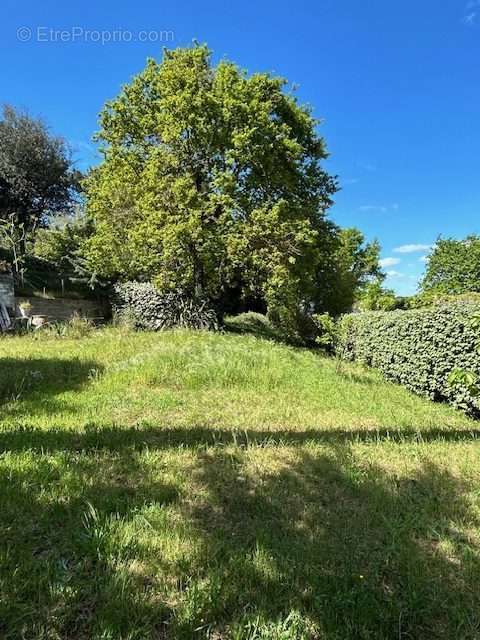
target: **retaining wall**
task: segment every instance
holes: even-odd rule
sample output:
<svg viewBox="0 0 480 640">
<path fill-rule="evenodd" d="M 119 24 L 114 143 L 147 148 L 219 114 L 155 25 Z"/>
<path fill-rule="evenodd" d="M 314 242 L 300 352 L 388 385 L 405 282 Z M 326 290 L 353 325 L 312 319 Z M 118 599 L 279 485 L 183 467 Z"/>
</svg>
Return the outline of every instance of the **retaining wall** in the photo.
<svg viewBox="0 0 480 640">
<path fill-rule="evenodd" d="M 64 321 L 69 319 L 76 314 L 86 318 L 95 319 L 103 319 L 106 315 L 106 310 L 103 304 L 94 300 L 62 298 L 56 299 L 51 299 L 36 297 L 16 297 L 15 302 L 18 309 L 18 303 L 27 301 L 32 305 L 28 315 L 37 315 L 46 316 L 49 321 Z M 17 316 L 21 314 L 17 312 Z"/>
</svg>

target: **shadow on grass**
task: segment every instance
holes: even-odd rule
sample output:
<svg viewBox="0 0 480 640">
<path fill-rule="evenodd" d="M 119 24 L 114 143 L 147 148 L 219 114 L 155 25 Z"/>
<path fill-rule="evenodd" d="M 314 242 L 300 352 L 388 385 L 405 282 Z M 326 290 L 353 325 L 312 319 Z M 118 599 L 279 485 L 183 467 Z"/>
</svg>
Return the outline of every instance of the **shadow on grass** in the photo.
<svg viewBox="0 0 480 640">
<path fill-rule="evenodd" d="M 379 384 L 378 374 L 373 370 L 361 369 L 360 365 L 356 365 L 358 370 L 354 372 L 350 364 L 350 370 L 345 370 L 344 361 L 340 361 L 340 365 L 336 367 L 335 372 L 336 375 L 345 381 L 359 385 L 366 386 L 378 386 Z"/>
<path fill-rule="evenodd" d="M 142 560 L 152 553 L 140 541 L 141 527 L 133 521 L 140 511 L 149 506 L 168 506 L 178 499 L 177 487 L 148 476 L 135 456 L 125 455 L 120 458 L 109 456 L 100 461 L 94 457 L 58 458 L 39 456 L 34 465 L 15 468 L 2 467 L 0 473 L 2 514 L 0 528 L 0 636 L 3 640 L 48 638 L 69 639 L 163 637 L 164 622 L 170 615 L 168 607 L 150 601 L 151 578 L 144 573 Z"/>
<path fill-rule="evenodd" d="M 198 466 L 196 480 L 206 493 L 207 499 L 189 513 L 207 541 L 204 563 L 210 580 L 221 597 L 200 613 L 205 619 L 224 620 L 243 629 L 254 619 L 263 621 L 266 629 L 295 610 L 306 626 L 281 637 L 356 638 L 477 638 L 480 628 L 478 582 L 480 571 L 477 540 L 469 540 L 462 529 L 480 526 L 478 513 L 470 504 L 464 483 L 432 464 L 426 464 L 414 475 L 404 478 L 388 475 L 380 468 L 359 469 L 346 447 L 338 447 L 329 454 L 301 451 L 292 459 L 276 459 L 274 467 L 266 471 L 254 466 L 247 472 L 244 455 L 218 452 L 203 453 Z"/>
<path fill-rule="evenodd" d="M 6 417 L 42 413 L 52 413 L 61 409 L 65 411 L 65 407 L 60 407 L 55 400 L 56 396 L 66 391 L 79 390 L 93 378 L 102 373 L 103 369 L 97 362 L 74 358 L 70 359 L 50 358 L 36 358 L 18 359 L 1 357 L 0 362 L 0 409 L 2 417 Z"/>
<path fill-rule="evenodd" d="M 20 430 L 0 434 L 2 452 L 39 451 L 37 458 L 4 466 L 0 475 L 2 514 L 0 522 L 0 634 L 2 638 L 205 638 L 366 640 L 370 639 L 477 638 L 480 632 L 479 549 L 475 531 L 480 528 L 478 507 L 473 500 L 475 487 L 430 462 L 418 465 L 414 471 L 400 473 L 357 460 L 351 446 L 358 432 L 299 433 L 284 432 L 276 443 L 293 446 L 272 448 L 274 433 L 257 431 L 241 434 L 223 431 L 146 428 L 89 430 L 81 434 L 56 431 Z M 174 562 L 167 553 L 179 534 L 164 516 L 146 522 L 143 510 L 153 505 L 159 514 L 173 510 L 185 536 L 199 549 L 197 555 L 184 554 Z M 177 485 L 162 481 L 161 463 L 152 471 L 141 455 L 161 455 L 172 447 L 178 447 L 176 465 L 184 471 Z M 479 433 L 433 431 L 421 440 L 449 439 L 453 441 L 479 437 Z M 159 578 L 141 570 L 147 560 L 157 566 Z M 391 432 L 376 432 L 376 438 L 391 439 Z M 188 470 L 184 469 L 184 454 L 188 456 Z M 294 446 L 311 443 L 324 446 Z"/>
<path fill-rule="evenodd" d="M 244 449 L 250 446 L 270 447 L 279 446 L 301 446 L 311 444 L 339 445 L 353 443 L 372 443 L 391 442 L 400 444 L 414 442 L 466 442 L 480 440 L 480 429 L 427 428 L 419 430 L 401 428 L 361 430 L 349 429 L 329 429 L 300 431 L 290 430 L 258 430 L 250 429 L 242 431 L 204 427 L 171 428 L 148 425 L 133 427 L 108 426 L 96 427 L 87 427 L 84 432 L 69 430 L 68 426 L 48 430 L 25 426 L 0 431 L 0 452 L 30 450 L 42 452 L 107 450 L 113 452 L 120 452 L 126 449 L 140 450 L 147 449 L 174 449 L 178 447 L 204 448 L 214 446 L 223 446 L 234 445 Z"/>
<path fill-rule="evenodd" d="M 266 317 L 261 314 L 253 313 L 246 313 L 238 316 L 226 317 L 224 321 L 224 327 L 226 331 L 231 333 L 251 335 L 255 337 L 293 346 L 301 346 L 297 342 L 289 340 L 282 331 L 271 324 Z"/>
</svg>

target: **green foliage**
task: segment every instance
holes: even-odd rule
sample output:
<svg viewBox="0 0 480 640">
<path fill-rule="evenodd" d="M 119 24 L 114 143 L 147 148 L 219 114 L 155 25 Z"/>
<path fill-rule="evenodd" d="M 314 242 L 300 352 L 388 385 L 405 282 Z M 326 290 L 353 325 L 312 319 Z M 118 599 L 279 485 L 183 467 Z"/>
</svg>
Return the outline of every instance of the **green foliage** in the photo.
<svg viewBox="0 0 480 640">
<path fill-rule="evenodd" d="M 75 200 L 75 195 L 78 189 L 79 175 L 73 168 L 68 148 L 62 138 L 52 136 L 42 121 L 33 119 L 26 114 L 16 111 L 11 107 L 5 105 L 0 123 L 0 219 L 4 224 L 3 231 L 8 234 L 9 245 L 14 243 L 19 253 L 24 254 L 28 238 L 34 238 L 37 228 L 47 224 L 49 215 L 70 210 Z"/>
<path fill-rule="evenodd" d="M 84 256 L 86 243 L 93 234 L 94 230 L 94 225 L 92 220 L 86 216 L 82 209 L 77 209 L 75 215 L 63 215 L 57 216 L 50 221 L 48 228 L 39 230 L 34 247 L 34 255 L 52 265 L 62 279 L 66 279 L 89 288 L 99 290 L 106 286 L 106 283 L 99 279 L 96 273 L 91 272 Z"/>
<path fill-rule="evenodd" d="M 151 283 L 128 282 L 116 285 L 113 303 L 113 309 L 117 319 L 133 325 L 137 328 L 158 331 L 177 327 L 204 330 L 218 330 L 218 322 L 216 314 L 208 305 L 206 301 L 196 298 L 190 298 L 184 294 L 177 292 L 162 293 Z"/>
<path fill-rule="evenodd" d="M 357 298 L 373 278 L 380 280 L 384 277 L 379 264 L 380 246 L 378 242 L 366 243 L 363 234 L 356 228 L 337 229 L 334 232 L 329 250 L 324 253 L 324 260 L 320 265 L 317 272 L 316 295 L 316 310 L 321 311 L 327 311 L 335 316 L 351 311 Z"/>
<path fill-rule="evenodd" d="M 365 311 L 380 311 L 378 310 L 389 311 L 397 308 L 397 299 L 393 290 L 384 288 L 379 280 L 376 280 L 365 285 L 358 299 L 357 305 L 360 310 Z"/>
<path fill-rule="evenodd" d="M 409 298 L 409 308 L 418 308 L 454 302 L 475 302 L 480 304 L 480 293 L 475 292 L 471 292 L 460 294 L 447 294 L 432 290 L 428 290 L 420 293 Z"/>
<path fill-rule="evenodd" d="M 335 352 L 337 346 L 339 335 L 337 323 L 335 321 L 328 313 L 323 314 L 316 314 L 312 316 L 313 321 L 317 330 L 317 335 L 315 339 L 316 344 L 329 353 Z"/>
<path fill-rule="evenodd" d="M 472 371 L 468 371 L 461 369 L 454 369 L 449 377 L 449 384 L 455 387 L 459 386 L 467 389 L 468 393 L 473 397 L 477 397 L 480 396 L 480 376 L 476 373 Z M 475 316 L 474 316 L 470 324 L 479 337 L 480 335 L 480 314 Z M 480 354 L 480 336 L 476 348 L 477 353 Z"/>
<path fill-rule="evenodd" d="M 162 291 L 174 290 L 204 296 L 222 306 L 223 297 L 229 288 L 238 288 L 240 296 L 261 298 L 282 317 L 294 312 L 302 300 L 313 298 L 318 268 L 332 236 L 333 226 L 324 219 L 337 183 L 319 165 L 327 155 L 324 140 L 317 135 L 317 123 L 307 107 L 300 106 L 282 79 L 261 72 L 250 76 L 225 59 L 213 67 L 210 52 L 204 45 L 191 48 L 166 51 L 162 63 L 150 59 L 145 69 L 102 111 L 99 138 L 103 145 L 104 162 L 92 172 L 86 184 L 88 210 L 96 223 L 96 233 L 87 246 L 91 266 L 104 276 L 154 281 Z"/>
<path fill-rule="evenodd" d="M 450 384 L 449 380 L 454 370 L 468 371 L 477 377 L 480 372 L 480 362 L 476 348 L 477 332 L 472 322 L 479 312 L 479 304 L 459 302 L 426 308 L 405 311 L 371 312 L 348 315 L 341 320 L 342 335 L 340 354 L 348 360 L 354 360 L 379 369 L 390 380 L 401 383 L 410 389 L 433 400 L 445 400 L 474 414 L 479 414 L 480 406 L 465 386 Z"/>
<path fill-rule="evenodd" d="M 48 228 L 39 230 L 33 252 L 36 256 L 56 265 L 59 269 L 66 270 L 71 269 L 80 255 L 82 254 L 83 246 L 93 233 L 93 223 L 80 208 L 73 216 L 64 214 L 57 216 L 50 220 Z"/>
<path fill-rule="evenodd" d="M 439 238 L 428 258 L 426 272 L 422 284 L 422 291 L 428 293 L 454 295 L 472 292 L 480 292 L 480 237 L 476 235 L 471 235 L 462 240 L 448 239 Z"/>
<path fill-rule="evenodd" d="M 458 369 L 454 369 L 451 373 L 448 379 L 448 381 L 453 387 L 458 386 L 466 388 L 469 394 L 473 397 L 478 397 L 480 394 L 480 389 L 478 383 L 479 379 L 477 375 L 471 372 Z"/>
<path fill-rule="evenodd" d="M 304 305 L 297 303 L 292 299 L 289 304 L 285 303 L 271 306 L 268 311 L 267 316 L 271 324 L 279 334 L 281 334 L 286 342 L 299 345 L 310 346 L 314 343 L 316 335 L 316 328 L 310 310 L 305 309 Z"/>
</svg>

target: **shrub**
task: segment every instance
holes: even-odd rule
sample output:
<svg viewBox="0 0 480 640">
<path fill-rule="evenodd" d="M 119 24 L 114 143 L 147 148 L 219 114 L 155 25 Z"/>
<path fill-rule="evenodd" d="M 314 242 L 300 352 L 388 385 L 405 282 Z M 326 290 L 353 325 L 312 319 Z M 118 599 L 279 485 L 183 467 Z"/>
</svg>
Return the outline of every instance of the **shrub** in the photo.
<svg viewBox="0 0 480 640">
<path fill-rule="evenodd" d="M 319 346 L 317 339 L 324 330 L 319 324 L 321 318 L 330 314 L 314 314 L 308 305 L 297 305 L 293 304 L 289 307 L 269 309 L 267 315 L 268 320 L 279 336 L 281 336 L 283 341 L 289 344 L 302 347 L 314 348 Z"/>
<path fill-rule="evenodd" d="M 316 314 L 311 317 L 317 330 L 317 335 L 314 342 L 322 349 L 330 353 L 335 352 L 337 346 L 339 334 L 339 330 L 334 318 L 333 318 L 327 313 L 322 314 Z"/>
<path fill-rule="evenodd" d="M 453 386 L 460 386 L 466 388 L 472 397 L 480 397 L 480 377 L 474 372 L 456 368 L 451 373 L 449 377 L 449 384 Z M 474 316 L 471 322 L 471 326 L 476 332 L 478 338 L 480 331 L 480 314 Z M 476 345 L 476 351 L 480 356 L 480 338 L 479 338 Z"/>
<path fill-rule="evenodd" d="M 473 397 L 466 386 L 459 384 L 453 385 L 448 382 L 453 370 L 464 370 L 476 375 L 480 374 L 480 359 L 476 350 L 477 334 L 472 322 L 480 310 L 480 304 L 472 302 L 454 302 L 431 307 L 401 311 L 360 313 L 344 316 L 340 321 L 340 336 L 339 353 L 344 359 L 355 360 L 381 370 L 387 379 L 400 383 L 415 392 L 437 401 L 447 401 L 473 415 L 480 415 L 480 402 Z"/>
<path fill-rule="evenodd" d="M 177 327 L 204 330 L 218 330 L 218 321 L 215 311 L 209 307 L 205 300 L 190 298 L 179 292 L 175 292 L 163 294 L 152 283 L 128 282 L 115 286 L 113 304 L 113 309 L 117 320 L 123 321 L 137 328 L 157 331 Z"/>
</svg>

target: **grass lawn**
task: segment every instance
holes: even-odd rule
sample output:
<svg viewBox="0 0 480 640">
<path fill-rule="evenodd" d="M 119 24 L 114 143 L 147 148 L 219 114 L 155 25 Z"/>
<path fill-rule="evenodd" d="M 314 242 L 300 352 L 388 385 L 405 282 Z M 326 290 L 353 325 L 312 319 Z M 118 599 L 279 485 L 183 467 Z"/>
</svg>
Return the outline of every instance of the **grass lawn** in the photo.
<svg viewBox="0 0 480 640">
<path fill-rule="evenodd" d="M 5 640 L 111 640 L 199 638 L 224 639 L 451 639 L 480 637 L 480 447 L 478 424 L 447 406 L 431 404 L 357 366 L 336 363 L 311 352 L 244 335 L 179 332 L 140 335 L 107 328 L 82 339 L 7 338 L 0 341 L 0 639 Z"/>
</svg>

